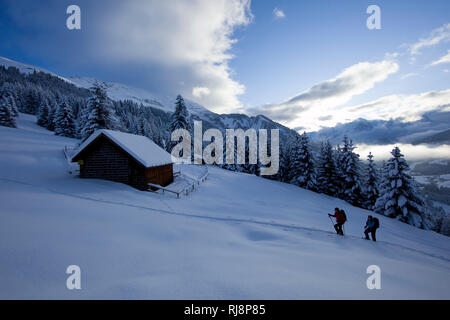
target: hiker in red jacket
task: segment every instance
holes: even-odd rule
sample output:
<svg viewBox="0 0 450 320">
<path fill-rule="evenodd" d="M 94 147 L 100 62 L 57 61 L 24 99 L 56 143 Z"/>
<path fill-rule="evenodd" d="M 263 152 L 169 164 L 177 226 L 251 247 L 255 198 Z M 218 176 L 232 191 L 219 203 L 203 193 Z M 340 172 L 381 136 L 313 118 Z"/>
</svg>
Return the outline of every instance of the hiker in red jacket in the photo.
<svg viewBox="0 0 450 320">
<path fill-rule="evenodd" d="M 344 235 L 342 228 L 343 225 L 346 221 L 346 215 L 344 210 L 340 210 L 339 208 L 335 208 L 335 213 L 334 215 L 328 214 L 329 217 L 335 217 L 336 219 L 336 223 L 334 226 L 335 229 L 338 235 Z"/>
</svg>

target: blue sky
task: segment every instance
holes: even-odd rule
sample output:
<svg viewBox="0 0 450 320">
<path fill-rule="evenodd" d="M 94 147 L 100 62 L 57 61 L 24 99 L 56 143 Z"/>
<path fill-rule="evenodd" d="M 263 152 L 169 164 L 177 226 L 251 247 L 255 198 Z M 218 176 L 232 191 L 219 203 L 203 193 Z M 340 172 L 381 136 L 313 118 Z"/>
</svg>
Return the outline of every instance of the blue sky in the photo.
<svg viewBox="0 0 450 320">
<path fill-rule="evenodd" d="M 363 117 L 369 119 L 403 118 L 407 121 L 419 120 L 422 113 L 437 109 L 447 111 L 450 94 L 449 89 L 450 65 L 445 58 L 450 48 L 450 1 L 293 1 L 202 0 L 154 1 L 66 1 L 62 0 L 32 1 L 0 0 L 0 55 L 18 61 L 37 65 L 66 76 L 77 75 L 95 77 L 103 80 L 124 83 L 158 93 L 174 95 L 179 92 L 218 113 L 241 112 L 252 114 L 264 114 L 291 127 L 314 130 Z M 70 31 L 65 27 L 66 9 L 69 4 L 79 4 L 82 15 L 82 30 Z M 366 26 L 366 8 L 373 3 L 381 8 L 381 30 L 369 30 Z M 280 16 L 275 16 L 275 8 Z"/>
<path fill-rule="evenodd" d="M 232 67 L 237 70 L 236 79 L 245 84 L 248 92 L 241 98 L 244 104 L 257 105 L 276 102 L 295 95 L 301 90 L 305 90 L 315 84 L 335 76 L 347 67 L 362 61 L 377 61 L 382 60 L 386 52 L 400 51 L 399 45 L 414 43 L 434 29 L 450 22 L 450 1 L 322 1 L 252 1 L 252 11 L 255 16 L 254 22 L 238 34 L 239 40 L 234 49 L 236 57 L 231 63 Z M 394 93 L 398 90 L 406 93 L 413 93 L 421 90 L 446 89 L 444 80 L 450 79 L 440 70 L 427 81 L 421 81 L 417 78 L 407 82 L 398 83 L 398 87 L 379 86 L 366 96 L 373 99 L 382 94 Z M 448 43 L 433 50 L 424 51 L 416 66 L 402 65 L 398 75 L 415 71 L 423 64 L 443 53 L 450 47 Z M 366 8 L 373 3 L 380 5 L 382 26 L 382 30 L 368 30 L 366 26 Z M 272 12 L 274 8 L 280 8 L 285 14 L 285 19 L 274 19 Z M 360 101 L 364 102 L 365 98 L 360 97 Z M 266 90 L 268 84 L 272 90 Z"/>
</svg>

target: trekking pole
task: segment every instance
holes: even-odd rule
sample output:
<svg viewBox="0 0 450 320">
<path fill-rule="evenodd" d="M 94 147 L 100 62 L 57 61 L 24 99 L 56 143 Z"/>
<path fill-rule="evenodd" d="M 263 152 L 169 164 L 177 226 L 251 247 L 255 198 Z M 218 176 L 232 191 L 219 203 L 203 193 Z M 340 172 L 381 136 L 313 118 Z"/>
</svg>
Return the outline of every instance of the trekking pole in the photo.
<svg viewBox="0 0 450 320">
<path fill-rule="evenodd" d="M 332 222 L 333 229 L 334 231 L 334 223 L 331 217 L 329 216 L 328 216 L 330 220 L 331 224 Z"/>
</svg>

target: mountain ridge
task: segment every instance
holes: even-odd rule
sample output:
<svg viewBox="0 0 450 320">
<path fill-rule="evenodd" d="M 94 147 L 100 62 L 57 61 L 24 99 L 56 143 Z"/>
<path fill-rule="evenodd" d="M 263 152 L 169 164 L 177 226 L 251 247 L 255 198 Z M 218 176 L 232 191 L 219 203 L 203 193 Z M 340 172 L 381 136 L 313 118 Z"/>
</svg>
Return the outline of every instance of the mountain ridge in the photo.
<svg viewBox="0 0 450 320">
<path fill-rule="evenodd" d="M 130 100 L 136 103 L 149 107 L 159 109 L 167 113 L 172 113 L 175 108 L 175 102 L 176 94 L 172 97 L 159 95 L 146 90 L 115 82 L 105 82 L 99 79 L 89 77 L 73 76 L 68 78 L 60 76 L 43 68 L 19 62 L 0 56 L 0 65 L 7 67 L 16 67 L 21 73 L 43 72 L 57 77 L 78 87 L 88 89 L 96 82 L 106 83 L 108 95 L 111 99 L 116 101 L 123 100 Z M 185 99 L 186 106 L 191 115 L 194 120 L 200 120 L 204 122 L 203 126 L 205 129 L 212 128 L 216 128 L 223 131 L 228 128 L 233 129 L 241 128 L 246 129 L 252 128 L 257 130 L 260 129 L 279 129 L 283 135 L 293 135 L 295 131 L 276 122 L 263 115 L 250 116 L 243 114 L 231 113 L 233 114 L 218 114 L 211 111 L 205 107 L 189 99 Z"/>
</svg>

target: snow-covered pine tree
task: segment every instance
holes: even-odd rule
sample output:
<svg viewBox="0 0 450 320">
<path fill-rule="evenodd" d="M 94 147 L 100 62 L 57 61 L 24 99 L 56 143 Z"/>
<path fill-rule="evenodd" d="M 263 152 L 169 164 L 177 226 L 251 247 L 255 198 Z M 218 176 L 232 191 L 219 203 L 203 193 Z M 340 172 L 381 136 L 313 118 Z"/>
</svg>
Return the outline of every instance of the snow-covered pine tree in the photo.
<svg viewBox="0 0 450 320">
<path fill-rule="evenodd" d="M 192 134 L 192 128 L 189 121 L 189 114 L 183 98 L 181 95 L 178 95 L 176 99 L 175 106 L 175 110 L 171 117 L 170 123 L 168 127 L 168 136 L 166 148 L 169 153 L 170 153 L 175 145 L 177 145 L 179 141 L 171 141 L 171 136 L 174 131 L 178 129 L 184 129 L 188 131 Z"/>
<path fill-rule="evenodd" d="M 337 173 L 335 165 L 335 154 L 331 145 L 329 141 L 325 141 L 327 142 L 321 144 L 321 148 L 319 156 L 317 170 L 317 174 L 318 188 L 319 192 L 332 196 L 336 196 L 338 189 L 337 191 L 336 181 Z"/>
<path fill-rule="evenodd" d="M 49 105 L 49 112 L 47 124 L 46 128 L 51 131 L 54 131 L 55 123 L 55 119 L 57 108 L 56 102 L 54 100 L 52 104 L 51 102 Z"/>
<path fill-rule="evenodd" d="M 305 131 L 302 135 L 297 136 L 296 143 L 294 144 L 292 157 L 291 168 L 291 172 L 293 177 L 291 183 L 303 188 L 310 190 L 316 191 L 318 184 L 316 176 L 314 159 L 312 154 L 310 150 L 310 146 L 308 137 Z"/>
<path fill-rule="evenodd" d="M 84 140 L 88 138 L 91 134 L 97 130 L 102 129 L 114 129 L 115 125 L 114 117 L 112 113 L 111 104 L 107 94 L 106 87 L 104 84 L 96 83 L 90 88 L 92 95 L 88 100 L 87 106 L 88 112 L 82 131 L 82 139 Z"/>
<path fill-rule="evenodd" d="M 168 136 L 165 133 L 157 130 L 156 129 L 153 133 L 153 141 L 159 146 L 163 149 L 166 149 L 166 142 L 164 138 L 164 137 Z"/>
<path fill-rule="evenodd" d="M 373 210 L 377 199 L 379 195 L 378 185 L 379 179 L 378 174 L 378 170 L 375 163 L 373 159 L 373 155 L 370 151 L 367 158 L 368 164 L 367 163 L 366 181 L 364 191 L 366 200 L 365 203 L 365 208 L 369 210 Z"/>
<path fill-rule="evenodd" d="M 4 126 L 14 128 L 18 127 L 17 126 L 11 110 L 10 102 L 8 98 L 5 97 L 0 99 L 0 126 Z"/>
<path fill-rule="evenodd" d="M 441 232 L 444 220 L 446 214 L 443 208 L 435 204 L 432 200 L 426 198 L 425 203 L 425 212 L 423 216 L 422 215 L 424 222 L 424 229 L 432 230 L 436 232 Z"/>
<path fill-rule="evenodd" d="M 38 125 L 43 127 L 47 127 L 49 121 L 49 117 L 50 109 L 47 101 L 45 100 L 44 99 L 39 108 L 39 114 L 38 112 L 37 123 Z"/>
<path fill-rule="evenodd" d="M 291 136 L 287 136 L 284 140 L 280 139 L 280 147 L 279 151 L 280 151 L 279 157 L 280 155 L 279 164 L 279 169 L 277 174 L 275 177 L 276 180 L 283 182 L 289 182 L 291 179 L 290 175 L 291 159 L 291 154 L 292 150 L 291 145 Z"/>
<path fill-rule="evenodd" d="M 423 228 L 424 200 L 417 185 L 412 177 L 408 173 L 409 167 L 403 155 L 397 146 L 391 151 L 392 158 L 387 161 L 383 170 L 383 175 L 380 187 L 380 195 L 375 204 L 375 211 L 386 216 L 397 219 L 417 227 Z"/>
<path fill-rule="evenodd" d="M 32 87 L 28 88 L 27 88 L 24 100 L 23 108 L 22 112 L 35 115 L 40 105 L 40 101 L 38 92 Z"/>
<path fill-rule="evenodd" d="M 136 128 L 137 129 L 137 133 L 136 134 L 148 137 L 148 138 L 153 139 L 153 134 L 151 126 L 148 119 L 147 118 L 143 108 L 146 108 L 143 106 L 139 107 L 141 108 L 138 116 Z"/>
<path fill-rule="evenodd" d="M 63 101 L 58 108 L 55 117 L 55 127 L 54 131 L 56 135 L 68 137 L 75 137 L 75 125 L 71 107 L 66 103 L 68 102 Z"/>
<path fill-rule="evenodd" d="M 88 105 L 85 105 L 80 111 L 79 115 L 77 131 L 78 137 L 81 139 L 83 139 L 84 135 L 84 129 L 87 125 L 90 112 Z"/>
<path fill-rule="evenodd" d="M 176 99 L 175 106 L 175 112 L 172 114 L 171 121 L 168 127 L 169 131 L 173 131 L 180 128 L 185 129 L 189 131 L 191 131 L 191 126 L 189 122 L 189 114 L 183 98 L 181 95 L 178 95 Z"/>
<path fill-rule="evenodd" d="M 17 98 L 16 94 L 15 94 L 13 85 L 7 82 L 0 87 L 0 99 L 6 98 L 5 99 L 9 100 L 9 104 L 11 113 L 14 116 L 12 117 L 16 117 L 20 114 L 19 113 L 16 102 Z"/>
<path fill-rule="evenodd" d="M 77 115 L 75 117 L 75 137 L 79 139 L 83 138 L 82 137 L 82 132 L 86 118 L 86 112 L 87 108 L 85 104 L 83 103 L 82 102 L 79 106 Z"/>
<path fill-rule="evenodd" d="M 341 193 L 343 200 L 344 200 L 355 206 L 363 207 L 365 201 L 362 189 L 361 179 L 360 172 L 360 164 L 359 155 L 352 151 L 356 148 L 351 141 L 344 135 L 343 146 L 340 150 L 339 173 L 342 179 L 342 188 Z"/>
<path fill-rule="evenodd" d="M 344 199 L 345 197 L 345 183 L 344 166 L 343 161 L 344 163 L 344 155 L 343 148 L 338 144 L 333 150 L 334 158 L 334 162 L 336 170 L 336 176 L 334 182 L 336 188 L 336 192 L 335 197 L 339 198 L 340 199 Z M 346 138 L 345 136 L 344 139 Z"/>
</svg>

